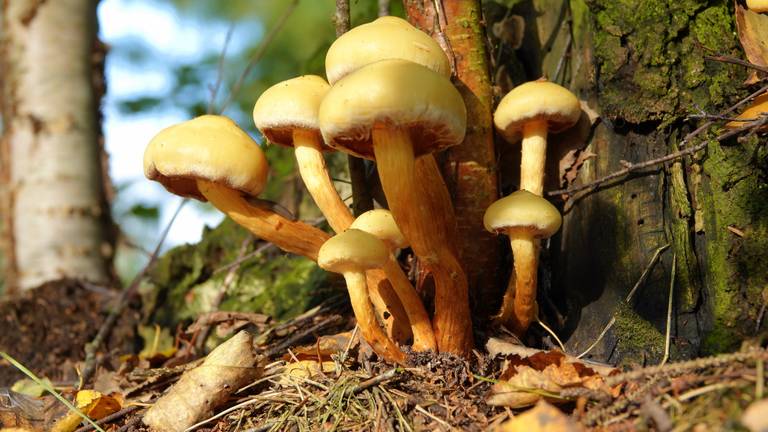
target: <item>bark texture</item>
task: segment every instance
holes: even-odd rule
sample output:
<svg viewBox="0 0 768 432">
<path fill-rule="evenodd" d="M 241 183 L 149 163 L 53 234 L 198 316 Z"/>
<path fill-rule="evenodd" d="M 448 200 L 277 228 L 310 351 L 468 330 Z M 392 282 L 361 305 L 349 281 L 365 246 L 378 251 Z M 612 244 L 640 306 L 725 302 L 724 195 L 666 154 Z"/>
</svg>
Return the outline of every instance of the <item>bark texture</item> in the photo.
<svg viewBox="0 0 768 432">
<path fill-rule="evenodd" d="M 538 298 L 550 317 L 562 317 L 560 334 L 568 340 L 568 349 L 578 353 L 595 341 L 602 328 L 615 314 L 616 325 L 591 354 L 601 359 L 657 362 L 663 354 L 667 304 L 672 258 L 676 257 L 678 271 L 674 283 L 674 319 L 672 323 L 672 358 L 733 349 L 745 338 L 756 333 L 755 324 L 762 302 L 760 294 L 768 282 L 764 251 L 768 249 L 768 231 L 765 147 L 754 140 L 711 143 L 705 152 L 577 196 L 564 204 L 565 216 L 561 235 L 553 240 L 551 250 L 552 287 Z M 531 80 L 537 75 L 558 76 L 601 116 L 579 150 L 597 154 L 582 165 L 577 182 L 587 182 L 622 168 L 621 161 L 640 162 L 672 153 L 693 125 L 684 118 L 698 108 L 714 114 L 750 93 L 742 83 L 748 74 L 743 68 L 704 60 L 704 56 L 713 53 L 742 56 L 735 33 L 732 3 L 724 1 L 668 0 L 535 0 L 532 8 L 519 7 L 512 11 L 527 17 L 525 48 L 515 54 L 539 67 L 528 67 Z M 659 247 L 671 245 L 629 304 L 622 302 Z M 549 190 L 557 186 L 558 176 L 549 171 Z M 561 143 L 573 139 L 573 133 L 559 137 Z M 737 227 L 741 236 L 728 229 Z"/>
<path fill-rule="evenodd" d="M 48 1 L 8 0 L 3 3 L 2 74 L 2 104 L 4 131 L 0 148 L 4 255 L 6 282 L 11 289 L 29 289 L 49 280 L 70 277 L 102 282 L 109 281 L 112 250 L 109 236 L 111 225 L 105 192 L 98 109 L 99 101 L 95 86 L 102 84 L 100 73 L 94 74 L 94 62 L 98 57 L 96 0 L 66 0 Z"/>
</svg>

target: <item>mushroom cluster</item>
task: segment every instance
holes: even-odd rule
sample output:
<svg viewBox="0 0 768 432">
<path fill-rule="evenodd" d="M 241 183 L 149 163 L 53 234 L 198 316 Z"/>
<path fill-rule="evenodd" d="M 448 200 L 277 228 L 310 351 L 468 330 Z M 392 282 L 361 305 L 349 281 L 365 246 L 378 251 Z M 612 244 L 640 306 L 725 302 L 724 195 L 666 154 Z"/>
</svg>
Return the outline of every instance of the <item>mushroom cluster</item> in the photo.
<svg viewBox="0 0 768 432">
<path fill-rule="evenodd" d="M 314 260 L 324 269 L 344 275 L 355 315 L 362 335 L 382 358 L 399 363 L 407 362 L 402 346 L 412 335 L 414 351 L 450 352 L 466 356 L 473 346 L 467 279 L 455 242 L 457 228 L 451 198 L 432 154 L 463 142 L 467 123 L 466 109 L 462 97 L 450 80 L 450 62 L 440 46 L 429 36 L 398 17 L 383 17 L 347 32 L 333 43 L 326 56 L 327 79 L 312 75 L 296 77 L 271 86 L 256 101 L 252 115 L 256 126 L 268 142 L 294 148 L 298 169 L 307 189 L 335 233 L 335 237 L 300 221 L 293 221 L 253 203 L 267 181 L 268 164 L 258 144 L 233 122 L 223 116 L 206 115 L 168 128 L 155 135 L 144 153 L 145 176 L 163 184 L 171 193 L 209 202 L 257 236 L 285 250 Z M 523 333 L 535 315 L 536 266 L 540 239 L 551 236 L 560 227 L 560 214 L 541 195 L 547 130 L 561 130 L 573 124 L 579 115 L 579 102 L 562 87 L 544 82 L 521 85 L 504 98 L 495 117 L 497 128 L 510 140 L 522 135 L 523 162 L 521 190 L 491 205 L 485 216 L 486 228 L 495 233 L 505 233 L 510 237 L 515 260 L 515 272 L 499 316 L 517 332 Z M 375 209 L 355 219 L 333 185 L 323 155 L 333 149 L 375 161 L 389 210 Z M 429 312 L 396 258 L 397 251 L 409 246 L 435 283 L 434 310 Z M 408 323 L 400 335 L 393 322 Z"/>
</svg>

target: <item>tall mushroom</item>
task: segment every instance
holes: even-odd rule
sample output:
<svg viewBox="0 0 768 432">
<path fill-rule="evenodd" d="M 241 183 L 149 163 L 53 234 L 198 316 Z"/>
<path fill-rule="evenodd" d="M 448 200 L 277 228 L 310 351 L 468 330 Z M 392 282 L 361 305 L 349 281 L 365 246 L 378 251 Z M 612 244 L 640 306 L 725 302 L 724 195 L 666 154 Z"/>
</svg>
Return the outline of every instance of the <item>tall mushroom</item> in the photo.
<svg viewBox="0 0 768 432">
<path fill-rule="evenodd" d="M 253 111 L 253 118 L 256 125 L 269 142 L 294 148 L 299 172 L 311 196 L 335 232 L 340 233 L 348 228 L 354 219 L 349 209 L 343 202 L 334 186 L 327 169 L 322 152 L 334 150 L 323 143 L 317 120 L 318 109 L 323 98 L 330 87 L 323 78 L 313 75 L 306 75 L 278 83 L 263 92 L 255 104 Z M 390 335 L 398 341 L 407 339 L 410 335 L 403 309 L 397 302 L 397 297 L 384 279 L 384 274 L 380 271 L 368 272 L 371 298 Z"/>
<path fill-rule="evenodd" d="M 318 265 L 326 270 L 342 274 L 346 282 L 353 310 L 363 337 L 373 344 L 386 347 L 387 359 L 401 364 L 405 362 L 405 356 L 386 335 L 380 328 L 367 293 L 365 270 L 380 268 L 388 261 L 389 252 L 383 242 L 372 235 L 356 229 L 350 229 L 333 237 L 323 244 L 318 255 Z"/>
<path fill-rule="evenodd" d="M 579 119 L 581 111 L 580 104 L 576 96 L 567 89 L 554 83 L 542 80 L 525 83 L 516 87 L 503 97 L 494 114 L 494 125 L 509 143 L 514 143 L 522 137 L 520 189 L 527 190 L 539 196 L 543 195 L 543 184 L 547 137 L 548 132 L 559 132 L 574 126 Z"/>
<path fill-rule="evenodd" d="M 394 251 L 410 246 L 406 238 L 405 238 L 395 222 L 390 211 L 383 209 L 376 209 L 360 214 L 350 227 L 356 229 L 370 233 L 382 241 L 390 251 L 389 256 L 383 266 L 384 273 L 392 285 L 404 308 L 409 320 L 414 338 L 413 347 L 415 351 L 437 350 L 436 340 L 429 317 L 420 298 L 395 258 Z"/>
<path fill-rule="evenodd" d="M 436 285 L 434 328 L 440 350 L 466 355 L 473 345 L 469 312 L 466 276 L 451 245 L 444 236 L 447 215 L 433 214 L 426 203 L 431 199 L 417 185 L 419 181 L 414 174 L 416 157 L 459 144 L 463 139 L 466 126 L 466 110 L 461 96 L 447 78 L 421 65 L 406 60 L 382 60 L 363 67 L 339 80 L 327 94 L 320 107 L 319 120 L 325 142 L 332 147 L 363 157 L 376 160 L 383 189 L 395 219 L 422 263 L 429 269 L 435 279 Z"/>
<path fill-rule="evenodd" d="M 267 180 L 268 164 L 259 146 L 231 120 L 223 116 L 206 115 L 163 129 L 151 140 L 144 153 L 144 173 L 148 179 L 158 181 L 169 191 L 177 195 L 210 202 L 256 236 L 272 243 L 286 251 L 316 260 L 319 248 L 329 237 L 325 232 L 305 223 L 288 219 L 268 209 L 251 205 L 245 197 L 256 197 L 263 189 Z"/>
<path fill-rule="evenodd" d="M 519 190 L 493 203 L 486 211 L 484 218 L 484 225 L 489 232 L 509 235 L 514 261 L 514 274 L 506 291 L 501 311 L 497 317 L 498 321 L 510 324 L 513 331 L 519 335 L 523 335 L 536 316 L 536 296 L 539 247 L 540 239 L 548 238 L 559 230 L 562 220 L 560 213 L 549 201 L 526 190 Z"/>
<path fill-rule="evenodd" d="M 330 87 L 323 78 L 313 75 L 306 75 L 278 83 L 265 91 L 256 102 L 253 111 L 253 118 L 257 127 L 270 142 L 281 145 L 294 148 L 296 158 L 300 174 L 309 192 L 334 231 L 341 232 L 348 228 L 354 219 L 349 209 L 340 198 L 329 176 L 322 151 L 329 148 L 323 145 L 317 121 L 317 115 L 320 103 Z"/>
</svg>

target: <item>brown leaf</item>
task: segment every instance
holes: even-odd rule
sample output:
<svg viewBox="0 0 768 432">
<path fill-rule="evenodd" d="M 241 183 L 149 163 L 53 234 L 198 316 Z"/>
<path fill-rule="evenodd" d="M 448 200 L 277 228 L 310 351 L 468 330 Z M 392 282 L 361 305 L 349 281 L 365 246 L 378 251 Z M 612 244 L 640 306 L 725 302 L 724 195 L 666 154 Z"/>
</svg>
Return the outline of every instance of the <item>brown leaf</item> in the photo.
<svg viewBox="0 0 768 432">
<path fill-rule="evenodd" d="M 579 432 L 584 430 L 574 420 L 553 406 L 544 401 L 540 401 L 535 407 L 507 422 L 501 425 L 498 429 L 499 432 Z"/>
<path fill-rule="evenodd" d="M 294 360 L 294 357 L 299 360 L 305 360 L 309 359 L 314 360 L 328 361 L 331 360 L 331 355 L 342 352 L 348 348 L 355 348 L 358 344 L 360 338 L 356 337 L 350 342 L 352 332 L 338 333 L 340 334 L 319 337 L 315 344 L 295 348 L 291 350 L 293 357 L 289 354 L 284 355 L 283 359 L 287 361 Z"/>
<path fill-rule="evenodd" d="M 743 7 L 739 2 L 736 2 L 736 8 L 735 12 L 738 35 L 747 58 L 751 63 L 762 66 L 768 66 L 768 16 L 751 11 Z M 748 84 L 756 83 L 759 79 L 757 73 L 753 71 L 747 81 Z"/>
</svg>

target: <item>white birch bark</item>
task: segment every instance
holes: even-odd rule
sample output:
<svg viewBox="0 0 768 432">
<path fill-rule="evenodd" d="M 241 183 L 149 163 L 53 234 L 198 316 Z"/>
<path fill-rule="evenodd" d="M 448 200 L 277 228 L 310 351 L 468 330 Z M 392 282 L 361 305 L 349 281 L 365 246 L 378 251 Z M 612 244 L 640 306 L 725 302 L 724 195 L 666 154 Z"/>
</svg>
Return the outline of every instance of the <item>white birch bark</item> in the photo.
<svg viewBox="0 0 768 432">
<path fill-rule="evenodd" d="M 71 277 L 100 282 L 108 281 L 111 246 L 108 240 L 105 221 L 109 221 L 104 191 L 97 119 L 98 100 L 93 89 L 92 53 L 96 39 L 96 0 L 5 0 L 3 10 L 2 68 L 4 133 L 1 147 L 3 202 L 3 234 L 6 286 L 24 290 L 61 277 Z"/>
</svg>

